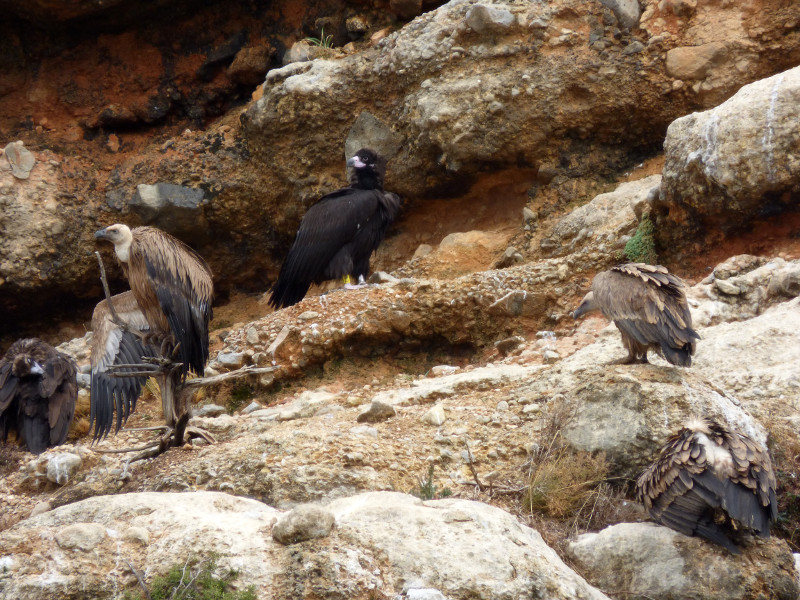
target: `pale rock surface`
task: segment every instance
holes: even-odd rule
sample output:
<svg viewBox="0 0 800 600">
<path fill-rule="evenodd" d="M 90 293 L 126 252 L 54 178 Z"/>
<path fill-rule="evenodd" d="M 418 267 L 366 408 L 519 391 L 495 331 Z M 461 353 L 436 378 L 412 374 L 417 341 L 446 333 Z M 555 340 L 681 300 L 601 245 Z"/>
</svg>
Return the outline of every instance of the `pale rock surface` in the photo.
<svg viewBox="0 0 800 600">
<path fill-rule="evenodd" d="M 625 243 L 635 232 L 642 214 L 647 213 L 652 199 L 657 196 L 661 180 L 661 175 L 653 175 L 639 180 L 620 184 L 614 191 L 598 195 L 588 203 L 575 209 L 562 218 L 553 229 L 549 238 L 560 245 L 560 254 L 571 252 L 588 244 L 597 243 L 597 239 L 607 239 L 613 242 L 613 247 L 620 249 L 624 247 Z"/>
<path fill-rule="evenodd" d="M 742 87 L 733 97 L 715 108 L 676 119 L 668 128 L 665 143 L 665 162 L 659 207 L 662 215 L 668 209 L 671 220 L 659 219 L 666 228 L 687 220 L 694 226 L 710 221 L 723 229 L 735 229 L 750 218 L 785 209 L 790 198 L 781 200 L 782 195 L 797 194 L 800 189 L 800 123 L 796 117 L 795 107 L 800 103 L 800 66 Z"/>
<path fill-rule="evenodd" d="M 82 463 L 82 459 L 79 455 L 71 453 L 58 453 L 50 456 L 47 465 L 47 478 L 52 482 L 61 485 L 67 483 L 80 468 Z"/>
<path fill-rule="evenodd" d="M 127 565 L 129 560 L 148 580 L 191 557 L 204 558 L 214 549 L 220 566 L 238 570 L 237 587 L 255 586 L 257 597 L 268 600 L 297 597 L 298 590 L 313 586 L 339 597 L 362 597 L 377 590 L 388 596 L 432 588 L 451 600 L 485 597 L 513 600 L 535 593 L 545 599 L 582 600 L 607 598 L 566 566 L 536 531 L 520 524 L 515 517 L 498 508 L 466 500 L 441 500 L 426 503 L 405 494 L 376 492 L 340 499 L 323 508 L 328 524 L 337 523 L 325 541 L 307 541 L 287 547 L 274 541 L 270 531 L 281 513 L 257 501 L 215 492 L 187 493 L 138 493 L 90 498 L 29 519 L 0 534 L 0 545 L 6 577 L 0 579 L 3 596 L 20 600 L 46 600 L 73 597 L 108 597 L 139 584 Z"/>
<path fill-rule="evenodd" d="M 272 536 L 277 542 L 287 545 L 294 544 L 309 540 L 328 536 L 333 529 L 335 522 L 334 513 L 323 507 L 312 504 L 304 504 L 296 507 L 287 513 L 281 516 L 272 528 Z"/>
<path fill-rule="evenodd" d="M 755 540 L 743 549 L 743 556 L 733 556 L 724 549 L 698 538 L 685 536 L 666 527 L 650 523 L 623 523 L 606 528 L 598 533 L 583 534 L 568 545 L 568 554 L 589 580 L 603 590 L 624 590 L 626 598 L 641 600 L 746 600 L 759 597 L 786 600 L 795 600 L 800 592 L 792 554 L 784 540 Z"/>
</svg>

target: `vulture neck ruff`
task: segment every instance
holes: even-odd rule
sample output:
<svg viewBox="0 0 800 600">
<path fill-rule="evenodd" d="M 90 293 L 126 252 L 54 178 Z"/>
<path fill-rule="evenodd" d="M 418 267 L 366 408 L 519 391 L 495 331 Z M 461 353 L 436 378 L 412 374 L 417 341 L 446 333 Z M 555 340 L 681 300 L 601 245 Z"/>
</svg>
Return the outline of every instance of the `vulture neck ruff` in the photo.
<svg viewBox="0 0 800 600">
<path fill-rule="evenodd" d="M 693 435 L 696 440 L 704 447 L 706 462 L 717 474 L 727 477 L 732 477 L 735 473 L 733 459 L 729 450 L 723 447 L 718 445 L 704 433 L 696 431 Z"/>
<path fill-rule="evenodd" d="M 133 238 L 131 230 L 127 226 L 123 226 L 120 230 L 122 239 L 118 242 L 114 242 L 115 252 L 120 262 L 127 263 L 129 260 L 131 243 Z"/>
</svg>

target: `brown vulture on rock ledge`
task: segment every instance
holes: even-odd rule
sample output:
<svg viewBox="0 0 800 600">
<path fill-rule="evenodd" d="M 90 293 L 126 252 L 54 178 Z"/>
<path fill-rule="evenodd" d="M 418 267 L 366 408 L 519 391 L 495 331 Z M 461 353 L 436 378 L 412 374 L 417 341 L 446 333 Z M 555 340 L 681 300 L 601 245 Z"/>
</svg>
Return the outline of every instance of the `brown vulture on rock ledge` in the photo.
<svg viewBox="0 0 800 600">
<path fill-rule="evenodd" d="M 316 284 L 343 277 L 352 277 L 356 282 L 368 275 L 370 257 L 384 239 L 386 230 L 399 214 L 401 202 L 397 195 L 383 190 L 386 161 L 372 149 L 362 148 L 346 164 L 353 169 L 349 187 L 343 188 L 324 196 L 307 211 L 301 222 L 294 241 L 281 268 L 278 279 L 273 288 L 269 303 L 277 309 L 294 305 L 303 299 L 312 283 Z"/>
<path fill-rule="evenodd" d="M 73 359 L 57 351 L 47 343 L 37 338 L 17 340 L 0 361 L 0 435 L 5 442 L 9 431 L 13 429 L 32 453 L 39 454 L 48 448 L 64 443 L 74 414 L 77 395 L 77 366 Z"/>
<path fill-rule="evenodd" d="M 209 341 L 208 328 L 212 315 L 213 284 L 211 270 L 203 259 L 193 250 L 169 234 L 152 227 L 139 227 L 132 229 L 122 224 L 115 224 L 95 232 L 95 238 L 111 241 L 114 245 L 116 255 L 129 282 L 132 293 L 155 337 L 169 340 L 174 347 L 179 344 L 178 353 L 179 361 L 183 363 L 183 377 L 190 369 L 202 376 L 209 354 Z"/>
<path fill-rule="evenodd" d="M 777 518 L 776 482 L 768 452 L 750 438 L 710 419 L 692 420 L 665 444 L 657 461 L 644 471 L 637 481 L 637 497 L 655 521 L 686 535 L 702 537 L 724 547 L 734 554 L 740 553 L 736 543 L 740 529 L 751 530 L 764 539 L 770 536 L 770 523 Z"/>
<path fill-rule="evenodd" d="M 647 350 L 656 351 L 672 364 L 687 367 L 691 365 L 691 359 L 699 336 L 692 328 L 692 320 L 685 294 L 683 282 L 662 266 L 639 263 L 627 263 L 597 274 L 592 283 L 592 289 L 573 313 L 575 319 L 588 312 L 598 310 L 607 318 L 613 321 L 621 333 L 623 343 L 629 355 L 617 362 L 622 364 L 647 363 Z"/>
<path fill-rule="evenodd" d="M 94 440 L 103 439 L 109 433 L 116 411 L 116 433 L 133 411 L 147 377 L 115 377 L 109 369 L 113 365 L 140 364 L 143 357 L 158 357 L 160 348 L 146 342 L 141 334 L 149 333 L 150 327 L 131 290 L 111 297 L 115 311 L 125 328 L 114 320 L 106 300 L 101 301 L 95 308 L 92 318 L 91 364 L 90 427 L 96 422 Z M 116 373 L 131 373 L 140 369 L 119 369 Z"/>
</svg>

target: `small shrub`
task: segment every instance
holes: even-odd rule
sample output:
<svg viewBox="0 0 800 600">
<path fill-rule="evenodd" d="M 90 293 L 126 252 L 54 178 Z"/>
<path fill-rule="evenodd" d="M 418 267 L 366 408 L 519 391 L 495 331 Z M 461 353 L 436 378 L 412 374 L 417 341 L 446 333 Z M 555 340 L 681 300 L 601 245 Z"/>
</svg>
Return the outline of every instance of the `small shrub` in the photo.
<svg viewBox="0 0 800 600">
<path fill-rule="evenodd" d="M 419 489 L 411 492 L 414 495 L 423 500 L 429 500 L 437 498 L 445 498 L 452 495 L 452 491 L 448 488 L 443 488 L 439 493 L 434 483 L 434 465 L 430 464 L 427 477 L 423 477 L 419 478 Z"/>
<path fill-rule="evenodd" d="M 232 414 L 245 405 L 254 397 L 254 393 L 250 385 L 246 383 L 239 383 L 232 388 L 229 399 L 226 407 L 229 413 Z"/>
<path fill-rule="evenodd" d="M 632 262 L 640 262 L 650 264 L 656 264 L 658 259 L 655 247 L 654 232 L 654 226 L 652 221 L 648 215 L 644 215 L 641 220 L 634 236 L 627 242 L 623 251 L 626 259 Z"/>
<path fill-rule="evenodd" d="M 154 600 L 256 600 L 255 588 L 251 585 L 247 590 L 239 591 L 229 589 L 232 581 L 238 577 L 238 572 L 234 570 L 223 570 L 218 567 L 217 562 L 218 555 L 212 554 L 206 561 L 198 561 L 189 559 L 183 564 L 174 565 L 165 575 L 155 577 L 149 589 L 149 597 Z M 124 595 L 125 600 L 138 600 L 144 597 L 137 589 L 136 593 L 128 592 Z"/>
<path fill-rule="evenodd" d="M 324 28 L 321 29 L 321 34 L 319 38 L 311 37 L 306 38 L 306 41 L 312 45 L 324 48 L 332 48 L 333 44 L 333 35 L 324 35 Z"/>
</svg>

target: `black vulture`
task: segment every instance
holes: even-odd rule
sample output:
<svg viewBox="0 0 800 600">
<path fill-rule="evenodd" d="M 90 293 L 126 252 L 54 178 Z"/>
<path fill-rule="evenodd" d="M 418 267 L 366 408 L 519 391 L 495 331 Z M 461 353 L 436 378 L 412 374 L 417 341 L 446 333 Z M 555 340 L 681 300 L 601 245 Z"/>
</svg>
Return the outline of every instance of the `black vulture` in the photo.
<svg viewBox="0 0 800 600">
<path fill-rule="evenodd" d="M 777 518 L 776 482 L 768 452 L 751 438 L 713 420 L 707 418 L 691 420 L 674 436 L 667 441 L 656 461 L 644 471 L 637 481 L 637 497 L 655 521 L 686 535 L 699 536 L 723 546 L 735 555 L 740 553 L 736 543 L 741 530 L 751 530 L 764 539 L 770 536 L 770 523 Z"/>
<path fill-rule="evenodd" d="M 647 351 L 652 350 L 663 356 L 671 364 L 687 367 L 691 365 L 691 359 L 699 336 L 692 328 L 692 320 L 684 290 L 684 283 L 662 266 L 639 263 L 628 263 L 617 266 L 596 275 L 592 283 L 592 289 L 573 313 L 575 319 L 588 312 L 598 309 L 607 318 L 613 321 L 621 333 L 623 344 L 628 351 L 628 356 L 618 361 L 622 364 L 647 363 Z"/>
<path fill-rule="evenodd" d="M 362 148 L 346 164 L 353 169 L 349 186 L 326 195 L 308 209 L 301 222 L 294 241 L 284 262 L 268 302 L 276 309 L 293 305 L 303 299 L 312 283 L 317 284 L 327 280 L 350 277 L 357 282 L 368 275 L 370 257 L 384 239 L 386 230 L 399 214 L 401 202 L 397 195 L 383 190 L 386 160 L 372 149 Z"/>
<path fill-rule="evenodd" d="M 5 442 L 10 430 L 15 430 L 20 441 L 24 442 L 32 453 L 39 454 L 48 448 L 64 443 L 74 414 L 77 395 L 77 367 L 75 361 L 38 338 L 29 338 L 15 341 L 0 362 L 0 434 Z"/>
</svg>

